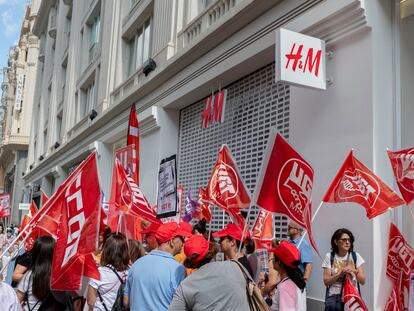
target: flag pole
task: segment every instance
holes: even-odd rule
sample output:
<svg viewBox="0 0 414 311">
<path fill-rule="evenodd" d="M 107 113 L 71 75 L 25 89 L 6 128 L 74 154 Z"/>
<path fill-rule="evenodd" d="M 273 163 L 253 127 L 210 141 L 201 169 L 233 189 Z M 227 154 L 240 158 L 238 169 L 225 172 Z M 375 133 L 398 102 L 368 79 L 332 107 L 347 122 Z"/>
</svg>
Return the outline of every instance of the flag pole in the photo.
<svg viewBox="0 0 414 311">
<path fill-rule="evenodd" d="M 414 215 L 412 203 L 414 201 L 411 201 L 408 205 L 407 203 L 407 208 L 409 209 L 411 216 L 414 222 Z"/>
<path fill-rule="evenodd" d="M 24 244 L 30 235 L 31 233 L 30 231 L 26 236 L 21 242 L 18 247 L 12 254 L 7 262 L 2 268 L 0 272 L 0 275 L 2 275 L 4 271 L 8 266 L 13 258 L 17 256 L 20 250 L 24 245 Z M 3 281 L 5 281 L 4 279 Z"/>
<path fill-rule="evenodd" d="M 311 219 L 311 224 L 312 224 L 317 214 L 322 206 L 324 202 L 322 200 L 319 205 Z M 302 236 L 297 246 L 298 250 L 300 246 L 304 239 L 307 234 L 307 229 Z"/>
<path fill-rule="evenodd" d="M 29 231 L 31 232 L 36 224 L 40 222 L 49 210 L 53 204 L 50 204 L 44 212 L 42 209 L 39 209 L 37 213 L 32 218 L 18 235 L 9 245 L 3 253 L 1 253 L 0 258 L 1 259 L 10 249 L 22 236 L 25 231 L 30 227 L 32 227 L 32 230 Z M 38 220 L 34 221 L 35 217 L 41 210 L 42 213 Z"/>
<path fill-rule="evenodd" d="M 121 227 L 121 223 L 123 215 L 123 213 L 120 213 L 118 219 L 118 221 L 116 233 L 117 235 L 119 232 Z"/>
<path fill-rule="evenodd" d="M 238 249 L 238 255 L 241 251 L 241 250 L 245 236 L 246 236 L 246 232 L 249 224 L 249 218 L 251 213 L 252 205 L 253 207 L 252 203 L 249 207 L 247 215 L 245 220 L 244 225 L 242 236 L 242 239 Z"/>
</svg>

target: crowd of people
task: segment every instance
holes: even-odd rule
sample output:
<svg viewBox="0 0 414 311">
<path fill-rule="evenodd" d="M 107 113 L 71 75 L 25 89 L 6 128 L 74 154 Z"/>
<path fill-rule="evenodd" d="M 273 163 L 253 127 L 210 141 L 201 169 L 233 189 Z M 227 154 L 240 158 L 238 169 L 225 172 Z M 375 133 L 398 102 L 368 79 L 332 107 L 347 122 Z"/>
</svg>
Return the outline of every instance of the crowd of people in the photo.
<svg viewBox="0 0 414 311">
<path fill-rule="evenodd" d="M 7 281 L 7 273 L 0 285 L 0 298 L 3 310 L 97 310 L 101 311 L 118 310 L 169 310 L 173 311 L 200 310 L 253 310 L 254 303 L 261 310 L 299 311 L 306 310 L 306 287 L 311 278 L 314 261 L 311 247 L 303 235 L 302 229 L 295 222 L 289 222 L 286 241 L 274 241 L 271 249 L 256 249 L 253 240 L 244 236 L 241 228 L 234 224 L 229 224 L 222 230 L 211 234 L 207 232 L 205 222 L 201 221 L 193 225 L 184 222 L 178 223 L 152 224 L 142 231 L 143 242 L 127 238 L 120 233 L 112 232 L 107 228 L 100 240 L 100 247 L 94 255 L 100 274 L 100 280 L 90 279 L 85 291 L 76 293 L 50 290 L 50 279 L 55 240 L 49 236 L 42 236 L 35 241 L 31 250 L 20 254 L 7 270 L 11 271 L 12 278 Z M 323 279 L 326 290 L 325 311 L 343 310 L 341 295 L 344 278 L 349 277 L 358 288 L 365 283 L 364 260 L 353 248 L 355 238 L 348 229 L 339 229 L 333 233 L 331 241 L 331 252 L 327 253 L 323 262 Z M 12 232 L 0 225 L 0 247 L 6 249 L 12 238 Z M 7 264 L 10 260 L 11 253 L 2 263 Z"/>
</svg>

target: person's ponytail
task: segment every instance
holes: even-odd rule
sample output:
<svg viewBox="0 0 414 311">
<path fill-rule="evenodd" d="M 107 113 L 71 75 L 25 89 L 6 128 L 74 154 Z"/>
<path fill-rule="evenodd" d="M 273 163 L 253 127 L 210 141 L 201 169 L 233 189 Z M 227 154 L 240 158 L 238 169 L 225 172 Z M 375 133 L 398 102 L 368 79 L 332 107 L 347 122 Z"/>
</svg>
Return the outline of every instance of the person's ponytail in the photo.
<svg viewBox="0 0 414 311">
<path fill-rule="evenodd" d="M 306 283 L 303 277 L 303 272 L 298 268 L 292 268 L 285 265 L 285 267 L 284 267 L 289 278 L 295 283 L 298 288 L 302 290 L 306 287 Z"/>
</svg>

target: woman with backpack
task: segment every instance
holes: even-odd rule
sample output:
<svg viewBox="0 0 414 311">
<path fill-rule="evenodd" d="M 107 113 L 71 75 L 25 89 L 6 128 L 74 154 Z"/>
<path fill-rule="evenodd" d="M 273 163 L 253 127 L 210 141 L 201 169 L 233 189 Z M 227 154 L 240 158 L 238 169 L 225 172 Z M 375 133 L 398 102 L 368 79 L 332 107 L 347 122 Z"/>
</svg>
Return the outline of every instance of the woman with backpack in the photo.
<svg viewBox="0 0 414 311">
<path fill-rule="evenodd" d="M 91 280 L 88 287 L 87 296 L 87 302 L 90 311 L 109 311 L 122 306 L 123 290 L 129 267 L 129 257 L 127 241 L 125 237 L 121 234 L 112 233 L 104 243 L 99 269 L 100 275 L 100 280 Z"/>
<path fill-rule="evenodd" d="M 331 252 L 326 254 L 322 267 L 324 269 L 323 280 L 326 287 L 325 311 L 339 311 L 343 310 L 342 295 L 343 287 L 343 283 L 346 275 L 348 275 L 355 285 L 363 285 L 365 284 L 365 274 L 362 266 L 365 260 L 356 252 L 354 252 L 354 244 L 355 238 L 350 230 L 342 228 L 335 231 L 331 239 Z"/>
</svg>

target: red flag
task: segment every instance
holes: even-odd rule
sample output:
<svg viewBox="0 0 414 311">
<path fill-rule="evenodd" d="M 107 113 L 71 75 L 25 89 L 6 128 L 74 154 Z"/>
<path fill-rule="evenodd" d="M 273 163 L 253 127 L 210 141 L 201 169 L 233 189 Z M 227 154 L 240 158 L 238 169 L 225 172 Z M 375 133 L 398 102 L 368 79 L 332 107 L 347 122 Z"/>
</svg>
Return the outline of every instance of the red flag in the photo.
<svg viewBox="0 0 414 311">
<path fill-rule="evenodd" d="M 387 151 L 394 173 L 397 183 L 399 189 L 407 205 L 414 199 L 414 148 L 393 152 Z"/>
<path fill-rule="evenodd" d="M 248 191 L 245 187 L 236 166 L 235 162 L 232 157 L 229 148 L 225 145 L 223 145 L 220 150 L 212 173 L 206 189 L 206 193 L 205 202 L 208 202 L 226 210 L 234 208 L 239 209 L 250 207 L 250 197 Z"/>
<path fill-rule="evenodd" d="M 118 227 L 118 219 L 119 215 L 128 215 L 135 217 L 139 216 L 151 222 L 161 223 L 159 219 L 156 218 L 156 215 L 143 193 L 138 187 L 132 177 L 127 174 L 118 160 L 119 159 L 115 159 L 114 171 L 113 175 L 109 213 L 108 218 L 108 224 L 112 231 L 116 231 Z M 127 216 L 127 220 L 132 218 Z M 130 221 L 125 222 L 130 224 Z"/>
<path fill-rule="evenodd" d="M 138 119 L 135 110 L 135 105 L 134 103 L 131 107 L 128 129 L 127 140 L 127 145 L 134 145 L 134 150 L 133 157 L 135 160 L 135 162 L 132 170 L 131 175 L 134 179 L 137 185 L 139 185 L 139 145 L 140 147 L 139 124 Z"/>
<path fill-rule="evenodd" d="M 403 311 L 405 310 L 404 301 L 404 292 L 403 287 L 401 281 L 397 282 L 395 282 L 390 295 L 387 301 L 384 311 Z"/>
<path fill-rule="evenodd" d="M 256 205 L 274 213 L 280 213 L 286 215 L 298 224 L 306 229 L 309 235 L 309 240 L 314 249 L 317 251 L 317 247 L 312 235 L 311 228 L 311 196 L 313 185 L 313 179 L 314 171 L 308 162 L 288 144 L 282 136 L 277 133 L 276 129 L 272 129 L 270 134 L 268 143 L 255 191 Z"/>
<path fill-rule="evenodd" d="M 366 208 L 367 217 L 370 219 L 383 213 L 390 209 L 405 204 L 398 195 L 363 164 L 353 156 L 352 149 L 329 188 L 322 201 L 329 203 L 353 202 L 361 205 Z"/>
<path fill-rule="evenodd" d="M 32 201 L 31 205 L 30 205 L 28 214 L 24 215 L 24 216 L 21 223 L 21 227 L 24 228 L 29 222 L 32 217 L 36 214 L 38 210 L 36 205 L 34 201 Z"/>
<path fill-rule="evenodd" d="M 11 213 L 10 200 L 10 194 L 2 194 L 4 195 L 0 195 L 0 218 L 5 218 L 10 217 Z"/>
<path fill-rule="evenodd" d="M 356 311 L 354 310 L 363 311 L 368 311 L 368 309 L 353 283 L 349 280 L 349 277 L 346 277 L 344 281 L 343 289 L 343 293 L 344 311 Z"/>
<path fill-rule="evenodd" d="M 55 290 L 79 290 L 81 287 L 81 279 L 84 276 L 100 280 L 100 275 L 92 255 L 98 245 L 99 224 L 101 201 L 101 195 L 96 163 L 96 153 L 94 152 L 79 166 L 59 188 L 53 197 L 53 207 L 61 211 L 59 216 L 60 222 L 52 264 L 51 283 L 51 288 Z M 51 198 L 48 203 L 52 201 Z"/>
<path fill-rule="evenodd" d="M 196 219 L 200 220 L 204 218 L 206 219 L 206 222 L 210 222 L 211 220 L 211 212 L 209 206 L 210 204 L 206 202 L 206 190 L 200 187 L 198 192 L 199 198 L 199 203 L 200 203 L 198 207 L 195 215 Z"/>
<path fill-rule="evenodd" d="M 395 284 L 399 282 L 401 277 L 402 286 L 407 288 L 408 291 L 409 287 L 409 279 L 411 271 L 414 269 L 414 251 L 406 241 L 403 236 L 395 225 L 392 222 L 390 225 L 390 230 L 388 246 L 387 269 L 386 271 L 387 275 Z"/>
<path fill-rule="evenodd" d="M 115 158 L 117 158 L 127 174 L 128 174 L 134 178 L 138 178 L 136 170 L 137 167 L 136 156 L 137 153 L 135 148 L 135 144 L 131 144 L 124 147 L 118 148 L 115 153 Z M 120 232 L 124 234 L 126 237 L 138 240 L 142 240 L 141 231 L 141 218 L 136 216 L 130 215 L 125 215 L 121 217 L 120 224 Z M 115 222 L 118 223 L 118 221 Z"/>
<path fill-rule="evenodd" d="M 49 198 L 42 189 L 41 192 L 41 201 L 42 207 L 49 199 Z"/>
<path fill-rule="evenodd" d="M 38 210 L 36 205 L 34 201 L 33 200 L 30 206 L 28 214 L 24 215 L 24 216 L 21 223 L 21 227 L 22 229 L 26 227 L 37 212 Z M 27 237 L 25 244 L 25 249 L 26 251 L 30 251 L 32 249 L 34 242 L 38 235 L 37 234 L 37 230 L 33 230 L 35 231 L 32 231 L 29 237 Z M 25 238 L 27 234 L 27 232 L 22 236 Z"/>
<path fill-rule="evenodd" d="M 257 249 L 270 249 L 272 245 L 273 235 L 274 237 L 273 230 L 273 221 L 271 213 L 263 209 L 261 209 L 258 215 L 255 223 L 253 227 L 252 234 Z"/>
<path fill-rule="evenodd" d="M 33 215 L 29 221 L 29 226 L 23 231 L 31 231 L 31 234 L 35 237 L 46 235 L 50 235 L 56 238 L 60 223 L 60 216 L 62 212 L 59 206 L 54 205 L 55 198 L 56 193 L 52 197 L 54 200 L 50 201 L 45 204 L 35 213 Z"/>
</svg>

